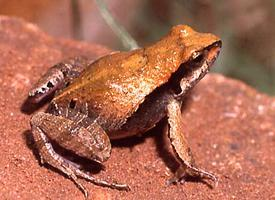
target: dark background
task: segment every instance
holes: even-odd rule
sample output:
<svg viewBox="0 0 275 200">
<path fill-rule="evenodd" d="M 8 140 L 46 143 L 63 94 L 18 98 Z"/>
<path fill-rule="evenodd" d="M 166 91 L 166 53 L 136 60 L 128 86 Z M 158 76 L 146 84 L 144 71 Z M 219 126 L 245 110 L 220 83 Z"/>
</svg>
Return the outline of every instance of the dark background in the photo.
<svg viewBox="0 0 275 200">
<path fill-rule="evenodd" d="M 138 42 L 142 46 L 155 41 L 166 33 L 172 25 L 181 24 L 187 24 L 199 31 L 204 32 L 211 32 L 221 36 L 223 43 L 223 47 L 222 52 L 215 66 L 214 71 L 242 80 L 263 92 L 275 94 L 275 0 L 229 0 L 231 1 L 206 0 L 104 0 L 114 16 L 131 34 Z M 57 1 L 47 0 L 40 1 L 34 0 L 0 0 L 0 14 L 4 15 L 17 16 L 36 24 L 46 32 L 54 36 L 66 38 L 72 38 L 105 45 L 111 48 L 123 50 L 122 44 L 102 18 L 93 0 L 61 0 Z"/>
</svg>

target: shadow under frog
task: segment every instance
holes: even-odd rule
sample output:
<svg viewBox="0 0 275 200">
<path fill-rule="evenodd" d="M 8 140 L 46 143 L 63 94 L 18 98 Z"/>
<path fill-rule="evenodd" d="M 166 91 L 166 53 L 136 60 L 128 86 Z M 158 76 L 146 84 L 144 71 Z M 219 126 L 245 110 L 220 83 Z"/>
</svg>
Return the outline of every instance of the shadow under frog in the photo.
<svg viewBox="0 0 275 200">
<path fill-rule="evenodd" d="M 55 151 L 52 145 L 54 143 L 78 155 L 100 163 L 104 162 L 110 157 L 111 149 L 110 140 L 114 140 L 142 134 L 156 126 L 159 121 L 165 120 L 168 128 L 168 136 L 176 156 L 180 164 L 173 177 L 167 182 L 172 183 L 178 182 L 189 176 L 210 179 L 216 182 L 217 178 L 212 174 L 202 169 L 197 167 L 186 139 L 182 125 L 181 108 L 184 98 L 193 86 L 208 72 L 210 67 L 216 59 L 220 51 L 221 45 L 220 39 L 214 35 L 206 33 L 199 33 L 185 25 L 179 25 L 172 28 L 169 34 L 151 46 L 127 52 L 116 52 L 91 62 L 87 59 L 78 57 L 58 64 L 49 69 L 47 73 L 41 78 L 29 93 L 29 100 L 34 103 L 39 103 L 55 93 L 46 112 L 39 112 L 33 115 L 30 122 L 33 136 L 42 163 L 46 163 L 64 173 L 79 187 L 87 198 L 88 192 L 77 178 L 83 178 L 95 184 L 121 190 L 129 190 L 129 185 L 102 180 L 90 175 L 80 168 L 78 164 L 74 163 Z"/>
</svg>

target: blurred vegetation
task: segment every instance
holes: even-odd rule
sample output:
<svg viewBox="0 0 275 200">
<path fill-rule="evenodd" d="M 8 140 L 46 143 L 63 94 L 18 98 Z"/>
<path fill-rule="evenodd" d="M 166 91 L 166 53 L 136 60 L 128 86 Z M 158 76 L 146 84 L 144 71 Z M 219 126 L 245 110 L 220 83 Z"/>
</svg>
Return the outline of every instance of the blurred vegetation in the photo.
<svg viewBox="0 0 275 200">
<path fill-rule="evenodd" d="M 221 36 L 223 43 L 223 48 L 219 58 L 214 68 L 214 71 L 242 80 L 263 92 L 275 94 L 275 0 L 238 0 L 224 1 L 212 0 L 139 0 L 104 0 L 113 15 L 133 36 L 141 46 L 143 46 L 155 41 L 166 33 L 172 25 L 179 24 L 187 24 L 202 32 L 211 32 Z M 23 0 L 19 1 L 13 0 L 6 1 L 0 0 L 0 14 L 18 16 L 37 24 L 44 30 L 52 35 L 60 37 L 80 39 L 90 42 L 100 43 L 115 49 L 123 49 L 121 43 L 102 18 L 95 4 L 92 0 L 63 0 L 55 1 L 45 0 L 41 1 L 31 0 Z"/>
</svg>

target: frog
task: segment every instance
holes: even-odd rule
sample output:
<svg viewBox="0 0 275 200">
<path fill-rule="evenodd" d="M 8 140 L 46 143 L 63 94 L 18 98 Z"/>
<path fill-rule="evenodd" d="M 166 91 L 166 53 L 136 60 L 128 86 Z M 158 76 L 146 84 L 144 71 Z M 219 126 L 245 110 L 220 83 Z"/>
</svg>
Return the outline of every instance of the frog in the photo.
<svg viewBox="0 0 275 200">
<path fill-rule="evenodd" d="M 63 148 L 72 152 L 81 157 L 87 158 L 101 164 L 111 156 L 111 141 L 142 134 L 153 128 L 163 119 L 168 128 L 167 134 L 173 150 L 180 166 L 168 183 L 177 183 L 183 181 L 189 176 L 201 179 L 210 179 L 216 183 L 218 179 L 215 175 L 197 166 L 184 132 L 181 108 L 185 98 L 190 91 L 208 72 L 218 56 L 222 45 L 221 39 L 212 33 L 199 33 L 187 25 L 178 25 L 173 27 L 168 34 L 158 41 L 146 47 L 124 52 L 114 52 L 94 60 L 82 56 L 69 59 L 59 63 L 50 68 L 38 81 L 29 92 L 29 98 L 32 103 L 39 103 L 53 96 L 45 112 L 37 112 L 30 119 L 31 130 L 42 164 L 46 163 L 59 170 L 70 178 L 83 193 L 88 198 L 88 191 L 78 179 L 86 179 L 94 184 L 120 190 L 129 190 L 130 188 L 127 184 L 114 181 L 108 181 L 94 177 L 84 170 L 76 163 L 59 154 L 53 147 L 54 142 Z"/>
</svg>

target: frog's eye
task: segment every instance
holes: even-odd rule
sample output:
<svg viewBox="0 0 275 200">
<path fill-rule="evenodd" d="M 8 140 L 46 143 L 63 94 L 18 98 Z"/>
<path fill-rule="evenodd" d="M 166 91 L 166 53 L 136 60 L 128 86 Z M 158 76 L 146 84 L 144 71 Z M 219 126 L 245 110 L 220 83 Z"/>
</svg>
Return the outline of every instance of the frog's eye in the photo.
<svg viewBox="0 0 275 200">
<path fill-rule="evenodd" d="M 195 63 L 199 63 L 203 60 L 204 56 L 204 54 L 200 51 L 192 53 L 192 61 Z"/>
<path fill-rule="evenodd" d="M 193 60 L 197 58 L 201 53 L 199 52 L 193 52 L 192 54 L 192 58 Z"/>
</svg>

